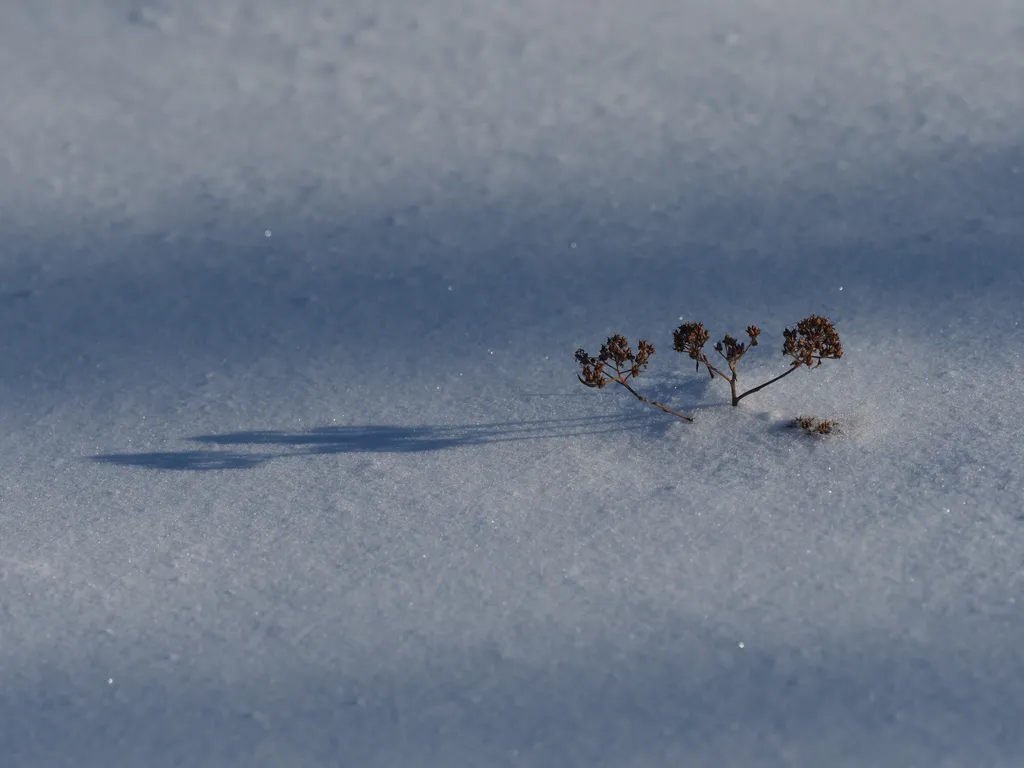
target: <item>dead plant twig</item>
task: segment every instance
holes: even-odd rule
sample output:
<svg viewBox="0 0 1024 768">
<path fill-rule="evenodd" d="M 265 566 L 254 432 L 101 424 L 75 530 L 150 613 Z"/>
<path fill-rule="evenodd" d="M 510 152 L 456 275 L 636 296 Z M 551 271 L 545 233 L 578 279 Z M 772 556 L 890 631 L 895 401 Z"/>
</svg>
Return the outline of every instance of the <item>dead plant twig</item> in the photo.
<svg viewBox="0 0 1024 768">
<path fill-rule="evenodd" d="M 635 354 L 629 346 L 628 340 L 619 333 L 608 338 L 606 343 L 602 345 L 597 357 L 590 356 L 583 348 L 577 350 L 575 357 L 582 370 L 577 376 L 581 383 L 590 388 L 603 388 L 610 383 L 618 383 L 639 400 L 685 420 L 692 421 L 692 417 L 651 399 L 639 393 L 628 383 L 646 369 L 655 351 L 654 346 L 645 340 L 638 340 L 638 349 Z"/>
<path fill-rule="evenodd" d="M 802 366 L 818 368 L 824 359 L 839 359 L 842 355 L 842 347 L 834 327 L 827 318 L 812 315 L 798 322 L 795 329 L 784 330 L 783 354 L 793 358 L 790 368 L 777 376 L 753 388 L 739 392 L 738 363 L 750 348 L 757 346 L 761 329 L 751 324 L 746 330 L 750 343 L 744 344 L 728 334 L 713 348 L 724 361 L 729 373 L 714 365 L 703 349 L 709 338 L 709 333 L 700 322 L 686 322 L 679 326 L 673 334 L 674 349 L 695 361 L 697 372 L 703 364 L 712 379 L 717 376 L 729 383 L 732 405 L 737 406 L 742 399 L 780 380 Z"/>
</svg>

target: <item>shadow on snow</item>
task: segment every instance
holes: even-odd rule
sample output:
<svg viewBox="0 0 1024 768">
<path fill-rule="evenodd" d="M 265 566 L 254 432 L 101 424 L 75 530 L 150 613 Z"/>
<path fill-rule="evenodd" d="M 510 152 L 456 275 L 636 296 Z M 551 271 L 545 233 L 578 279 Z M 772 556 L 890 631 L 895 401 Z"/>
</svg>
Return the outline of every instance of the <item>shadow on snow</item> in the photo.
<svg viewBox="0 0 1024 768">
<path fill-rule="evenodd" d="M 321 427 L 299 432 L 258 430 L 196 436 L 193 441 L 212 446 L 272 446 L 277 450 L 247 451 L 217 449 L 162 452 L 105 454 L 90 457 L 94 462 L 159 470 L 217 470 L 254 468 L 270 460 L 293 457 L 357 453 L 414 453 L 502 442 L 573 437 L 625 431 L 650 421 L 649 414 L 641 413 L 616 416 L 515 421 L 479 424 L 403 426 L 379 425 L 360 425 Z"/>
</svg>

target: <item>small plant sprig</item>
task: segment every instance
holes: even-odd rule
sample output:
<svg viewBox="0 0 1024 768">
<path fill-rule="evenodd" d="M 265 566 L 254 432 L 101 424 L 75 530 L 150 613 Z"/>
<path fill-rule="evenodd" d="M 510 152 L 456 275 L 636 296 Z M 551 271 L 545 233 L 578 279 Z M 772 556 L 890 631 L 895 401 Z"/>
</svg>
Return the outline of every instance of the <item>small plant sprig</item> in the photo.
<svg viewBox="0 0 1024 768">
<path fill-rule="evenodd" d="M 725 362 L 730 375 L 714 365 L 703 349 L 710 336 L 701 322 L 686 322 L 679 326 L 673 334 L 674 349 L 695 361 L 697 372 L 703 364 L 712 379 L 717 375 L 730 384 L 733 407 L 738 405 L 742 399 L 778 381 L 801 367 L 818 368 L 824 359 L 839 359 L 843 353 L 839 337 L 833 325 L 827 318 L 812 315 L 798 322 L 795 329 L 787 328 L 784 332 L 783 354 L 793 358 L 791 365 L 785 372 L 760 385 L 743 392 L 739 392 L 737 367 L 740 360 L 749 349 L 758 345 L 760 329 L 753 325 L 747 327 L 746 332 L 749 338 L 749 344 L 744 344 L 728 334 L 713 348 Z"/>
<path fill-rule="evenodd" d="M 792 423 L 792 427 L 801 429 L 806 434 L 812 436 L 825 436 L 839 431 L 839 423 L 834 420 L 824 420 L 811 416 L 799 416 Z"/>
<path fill-rule="evenodd" d="M 638 349 L 635 354 L 629 346 L 628 340 L 619 333 L 608 338 L 606 343 L 601 346 L 599 354 L 595 358 L 581 348 L 576 351 L 575 357 L 582 370 L 582 375 L 577 374 L 578 379 L 587 387 L 602 389 L 610 383 L 618 383 L 639 400 L 685 420 L 692 421 L 692 417 L 668 407 L 662 403 L 650 399 L 636 391 L 628 382 L 647 368 L 650 360 L 655 352 L 654 346 L 645 340 L 639 340 L 637 344 Z"/>
</svg>

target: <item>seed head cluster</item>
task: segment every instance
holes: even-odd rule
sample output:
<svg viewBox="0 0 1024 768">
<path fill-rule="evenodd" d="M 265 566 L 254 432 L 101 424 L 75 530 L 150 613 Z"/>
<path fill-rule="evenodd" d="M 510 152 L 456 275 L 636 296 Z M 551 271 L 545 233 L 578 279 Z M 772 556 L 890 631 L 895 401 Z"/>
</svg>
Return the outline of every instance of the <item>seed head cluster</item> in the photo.
<svg viewBox="0 0 1024 768">
<path fill-rule="evenodd" d="M 838 359 L 842 357 L 843 351 L 838 334 L 832 324 L 827 318 L 812 315 L 798 322 L 795 330 L 787 328 L 784 332 L 785 341 L 782 353 L 793 358 L 793 366 L 819 367 L 824 359 Z"/>
<path fill-rule="evenodd" d="M 800 429 L 806 434 L 812 436 L 823 436 L 831 434 L 839 430 L 839 423 L 835 420 L 825 420 L 810 416 L 800 416 L 795 419 L 792 424 L 795 427 Z"/>
<path fill-rule="evenodd" d="M 587 387 L 602 388 L 619 376 L 637 377 L 649 364 L 650 359 L 655 351 L 653 344 L 639 339 L 635 355 L 630 347 L 627 339 L 619 333 L 608 338 L 605 344 L 603 344 L 597 357 L 589 356 L 583 348 L 577 350 L 576 359 L 582 370 L 579 378 Z M 615 376 L 608 369 L 610 363 L 613 368 Z"/>
</svg>

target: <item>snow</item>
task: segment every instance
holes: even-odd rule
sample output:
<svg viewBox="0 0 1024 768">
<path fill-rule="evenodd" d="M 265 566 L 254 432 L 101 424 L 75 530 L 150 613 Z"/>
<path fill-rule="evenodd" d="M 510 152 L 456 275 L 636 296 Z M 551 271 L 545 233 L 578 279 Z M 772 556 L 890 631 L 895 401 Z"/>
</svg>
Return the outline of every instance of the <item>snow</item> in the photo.
<svg viewBox="0 0 1024 768">
<path fill-rule="evenodd" d="M 851 765 L 1010 766 L 1024 762 L 1024 447 L 1024 251 L 1024 90 L 1024 8 L 1007 0 L 835 0 L 418 2 L 221 0 L 8 0 L 0 14 L 0 461 L 0 763 L 12 766 L 596 766 Z M 782 330 L 812 312 L 831 317 L 844 341 L 844 358 L 789 377 L 730 408 L 727 391 L 670 350 L 681 317 L 705 322 L 715 339 L 757 323 L 762 341 L 740 367 L 748 386 L 783 371 Z M 573 353 L 616 332 L 653 341 L 658 351 L 637 389 L 696 416 L 686 424 L 612 389 L 591 392 L 576 382 Z M 800 413 L 841 420 L 842 436 L 811 440 L 785 427 Z"/>
</svg>

